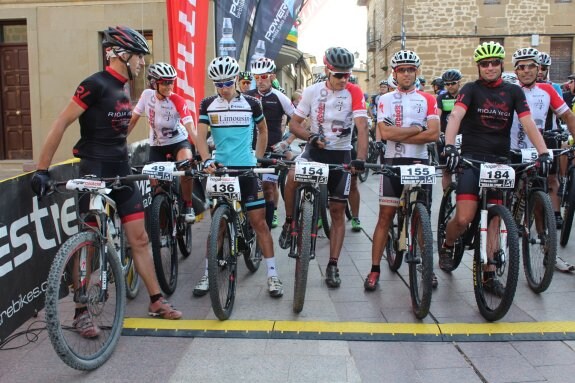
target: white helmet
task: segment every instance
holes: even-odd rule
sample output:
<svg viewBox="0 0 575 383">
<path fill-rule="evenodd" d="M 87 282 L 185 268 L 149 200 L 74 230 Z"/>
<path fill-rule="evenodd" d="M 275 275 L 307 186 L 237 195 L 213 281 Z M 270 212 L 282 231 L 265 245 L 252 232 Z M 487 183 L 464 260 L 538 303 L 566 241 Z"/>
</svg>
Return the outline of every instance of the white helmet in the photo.
<svg viewBox="0 0 575 383">
<path fill-rule="evenodd" d="M 397 82 L 395 78 L 394 78 L 392 74 L 390 74 L 387 81 L 388 85 L 388 87 L 393 88 L 393 89 L 397 88 Z"/>
<path fill-rule="evenodd" d="M 268 73 L 275 73 L 276 69 L 275 61 L 268 58 L 262 57 L 256 61 L 251 63 L 251 70 L 252 74 L 256 74 L 258 75 Z"/>
<path fill-rule="evenodd" d="M 176 71 L 173 66 L 167 63 L 161 62 L 153 64 L 148 68 L 148 79 L 163 80 L 175 80 L 177 76 Z"/>
<path fill-rule="evenodd" d="M 392 70 L 401 65 L 410 65 L 414 66 L 419 69 L 421 63 L 420 59 L 415 52 L 408 50 L 400 50 L 394 54 L 391 60 L 391 64 Z"/>
<path fill-rule="evenodd" d="M 231 79 L 238 75 L 240 71 L 240 68 L 237 62 L 233 57 L 227 56 L 220 56 L 213 59 L 209 65 L 208 70 L 208 75 L 211 80 L 216 81 L 221 81 Z"/>
<path fill-rule="evenodd" d="M 537 49 L 530 47 L 525 48 L 521 48 L 514 52 L 512 56 L 512 63 L 514 67 L 516 66 L 519 61 L 526 60 L 533 60 L 536 64 L 540 64 L 540 53 Z"/>
<path fill-rule="evenodd" d="M 503 81 L 513 84 L 518 84 L 518 80 L 517 75 L 513 72 L 503 72 L 501 77 Z"/>
<path fill-rule="evenodd" d="M 552 62 L 550 55 L 544 52 L 539 52 L 539 64 L 542 65 L 547 66 L 551 66 Z"/>
</svg>

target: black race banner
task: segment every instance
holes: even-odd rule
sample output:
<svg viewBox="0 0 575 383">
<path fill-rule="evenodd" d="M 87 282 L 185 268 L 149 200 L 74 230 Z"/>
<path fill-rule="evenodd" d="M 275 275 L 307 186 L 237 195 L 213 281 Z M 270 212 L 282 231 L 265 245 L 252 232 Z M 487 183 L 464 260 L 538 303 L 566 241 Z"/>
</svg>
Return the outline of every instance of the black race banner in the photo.
<svg viewBox="0 0 575 383">
<path fill-rule="evenodd" d="M 239 59 L 250 19 L 257 3 L 257 0 L 216 0 L 216 13 L 215 11 L 216 26 L 215 30 L 216 36 L 216 56 L 230 56 Z"/>
</svg>

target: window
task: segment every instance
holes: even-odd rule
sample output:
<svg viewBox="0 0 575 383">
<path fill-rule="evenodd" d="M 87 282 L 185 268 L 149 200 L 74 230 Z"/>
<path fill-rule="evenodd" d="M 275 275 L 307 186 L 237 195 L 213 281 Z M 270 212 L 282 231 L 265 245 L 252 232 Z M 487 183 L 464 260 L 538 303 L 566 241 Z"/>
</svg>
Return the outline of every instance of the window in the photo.
<svg viewBox="0 0 575 383">
<path fill-rule="evenodd" d="M 496 4 L 500 4 L 500 0 L 484 0 L 484 4 L 487 5 Z"/>
<path fill-rule="evenodd" d="M 0 43 L 27 43 L 27 26 L 24 22 L 20 23 L 16 22 L 7 22 L 0 26 Z"/>
<path fill-rule="evenodd" d="M 555 3 L 570 3 L 573 1 L 569 0 L 555 0 Z"/>
<path fill-rule="evenodd" d="M 152 31 L 144 31 L 142 34 L 146 39 L 152 53 L 152 54 L 145 56 L 145 67 L 140 70 L 140 72 L 136 78 L 130 81 L 130 98 L 133 104 L 136 104 L 141 94 L 147 87 L 147 70 L 149 66 L 154 62 L 153 55 L 153 35 Z M 104 49 L 102 47 L 102 59 L 103 67 L 108 65 L 105 55 Z M 100 39 L 102 42 L 103 38 L 103 34 L 101 34 Z"/>
<path fill-rule="evenodd" d="M 567 76 L 571 74 L 572 50 L 573 38 L 567 37 L 551 37 L 550 49 L 549 53 L 552 59 L 551 69 L 549 72 L 550 80 L 554 82 L 562 83 L 566 80 Z"/>
</svg>

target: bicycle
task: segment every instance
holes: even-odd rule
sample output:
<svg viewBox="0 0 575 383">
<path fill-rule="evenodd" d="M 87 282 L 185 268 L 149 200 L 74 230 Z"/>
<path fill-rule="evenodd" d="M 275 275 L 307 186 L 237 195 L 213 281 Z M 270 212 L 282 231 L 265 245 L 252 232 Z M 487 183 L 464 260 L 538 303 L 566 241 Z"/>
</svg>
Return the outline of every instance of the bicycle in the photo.
<svg viewBox="0 0 575 383">
<path fill-rule="evenodd" d="M 465 231 L 455 243 L 455 249 L 451 267 L 441 267 L 443 271 L 448 272 L 455 270 L 461 261 L 465 249 L 474 249 L 473 268 L 473 282 L 475 299 L 481 314 L 487 321 L 495 321 L 504 317 L 512 304 L 517 285 L 519 265 L 519 233 L 514 219 L 507 207 L 507 193 L 505 189 L 513 188 L 515 181 L 515 171 L 510 165 L 495 164 L 469 159 L 463 157 L 461 167 L 468 166 L 479 171 L 479 205 L 474 218 Z M 454 199 L 456 183 L 451 183 L 444 193 L 441 204 L 438 219 L 438 231 L 437 236 L 438 246 L 442 246 L 445 238 L 445 232 L 447 224 L 455 212 L 455 203 Z M 494 274 L 502 284 L 503 292 L 497 295 L 487 291 L 483 284 L 486 267 L 495 268 Z M 488 192 L 495 193 L 498 201 L 502 204 L 488 204 Z M 490 241 L 488 245 L 488 229 Z"/>
<path fill-rule="evenodd" d="M 178 277 L 178 257 L 177 248 L 178 246 L 182 255 L 186 259 L 192 252 L 192 222 L 187 222 L 185 218 L 185 204 L 180 192 L 180 183 L 179 178 L 170 178 L 158 180 L 153 188 L 150 218 L 150 238 L 155 270 L 159 284 L 164 293 L 171 295 L 176 290 Z M 156 162 L 152 166 L 168 169 L 183 169 L 192 165 L 188 159 L 176 162 Z"/>
<path fill-rule="evenodd" d="M 213 199 L 213 205 L 212 219 L 208 241 L 208 275 L 210 286 L 209 291 L 213 312 L 219 320 L 227 320 L 231 315 L 236 295 L 237 273 L 237 259 L 241 254 L 249 271 L 254 272 L 258 270 L 262 259 L 262 253 L 257 241 L 256 234 L 249 223 L 245 204 L 240 204 L 241 196 L 238 175 L 253 175 L 261 173 L 274 173 L 274 168 L 261 168 L 233 169 L 221 168 L 216 170 L 215 175 L 204 175 L 207 179 L 206 190 L 208 197 Z"/>
<path fill-rule="evenodd" d="M 433 262 L 433 240 L 431 224 L 428 208 L 428 192 L 423 185 L 430 185 L 435 183 L 436 178 L 435 167 L 421 164 L 392 166 L 388 165 L 364 164 L 368 167 L 388 177 L 399 177 L 404 187 L 395 219 L 388 232 L 388 239 L 385 251 L 389 268 L 393 271 L 397 271 L 404 260 L 409 267 L 409 285 L 413 312 L 418 319 L 423 319 L 428 315 L 430 307 L 432 294 Z"/>
<path fill-rule="evenodd" d="M 375 129 L 369 129 L 368 140 L 368 151 L 367 156 L 366 163 L 376 164 L 379 158 L 380 152 L 377 146 L 377 140 L 375 136 Z M 358 177 L 361 182 L 365 182 L 369 175 L 369 169 L 366 168 L 364 171 L 358 174 Z M 357 151 L 356 143 L 356 139 L 353 144 L 356 151 Z"/>
<path fill-rule="evenodd" d="M 563 218 L 563 224 L 561 229 L 559 242 L 562 247 L 565 247 L 568 243 L 573 223 L 573 219 L 575 212 L 575 165 L 572 163 L 575 158 L 575 146 L 571 146 L 561 151 L 556 155 L 560 156 L 563 155 L 567 156 L 569 165 L 565 179 L 565 192 L 559 196 L 561 200 L 561 206 Z"/>
</svg>

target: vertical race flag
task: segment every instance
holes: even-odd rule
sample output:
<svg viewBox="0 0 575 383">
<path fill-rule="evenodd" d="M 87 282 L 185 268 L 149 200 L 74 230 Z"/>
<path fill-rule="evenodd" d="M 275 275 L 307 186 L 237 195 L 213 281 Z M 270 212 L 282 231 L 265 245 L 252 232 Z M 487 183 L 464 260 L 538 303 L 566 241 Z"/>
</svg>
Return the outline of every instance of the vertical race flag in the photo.
<svg viewBox="0 0 575 383">
<path fill-rule="evenodd" d="M 215 34 L 216 40 L 216 56 L 231 56 L 239 61 L 245 35 L 253 12 L 258 0 L 216 0 L 215 20 L 216 22 Z"/>
<path fill-rule="evenodd" d="M 201 0 L 167 0 L 167 12 L 171 63 L 177 70 L 177 81 L 173 91 L 183 97 L 187 103 L 195 122 L 197 123 L 197 112 L 200 102 L 203 97 L 204 86 L 206 53 L 206 44 L 209 2 Z"/>
<path fill-rule="evenodd" d="M 301 8 L 303 0 L 268 0 L 264 1 L 260 1 L 256 10 L 254 25 L 248 51 L 249 60 L 246 60 L 248 69 L 251 63 L 261 57 L 276 58 L 288 34 L 294 23 Z"/>
</svg>

